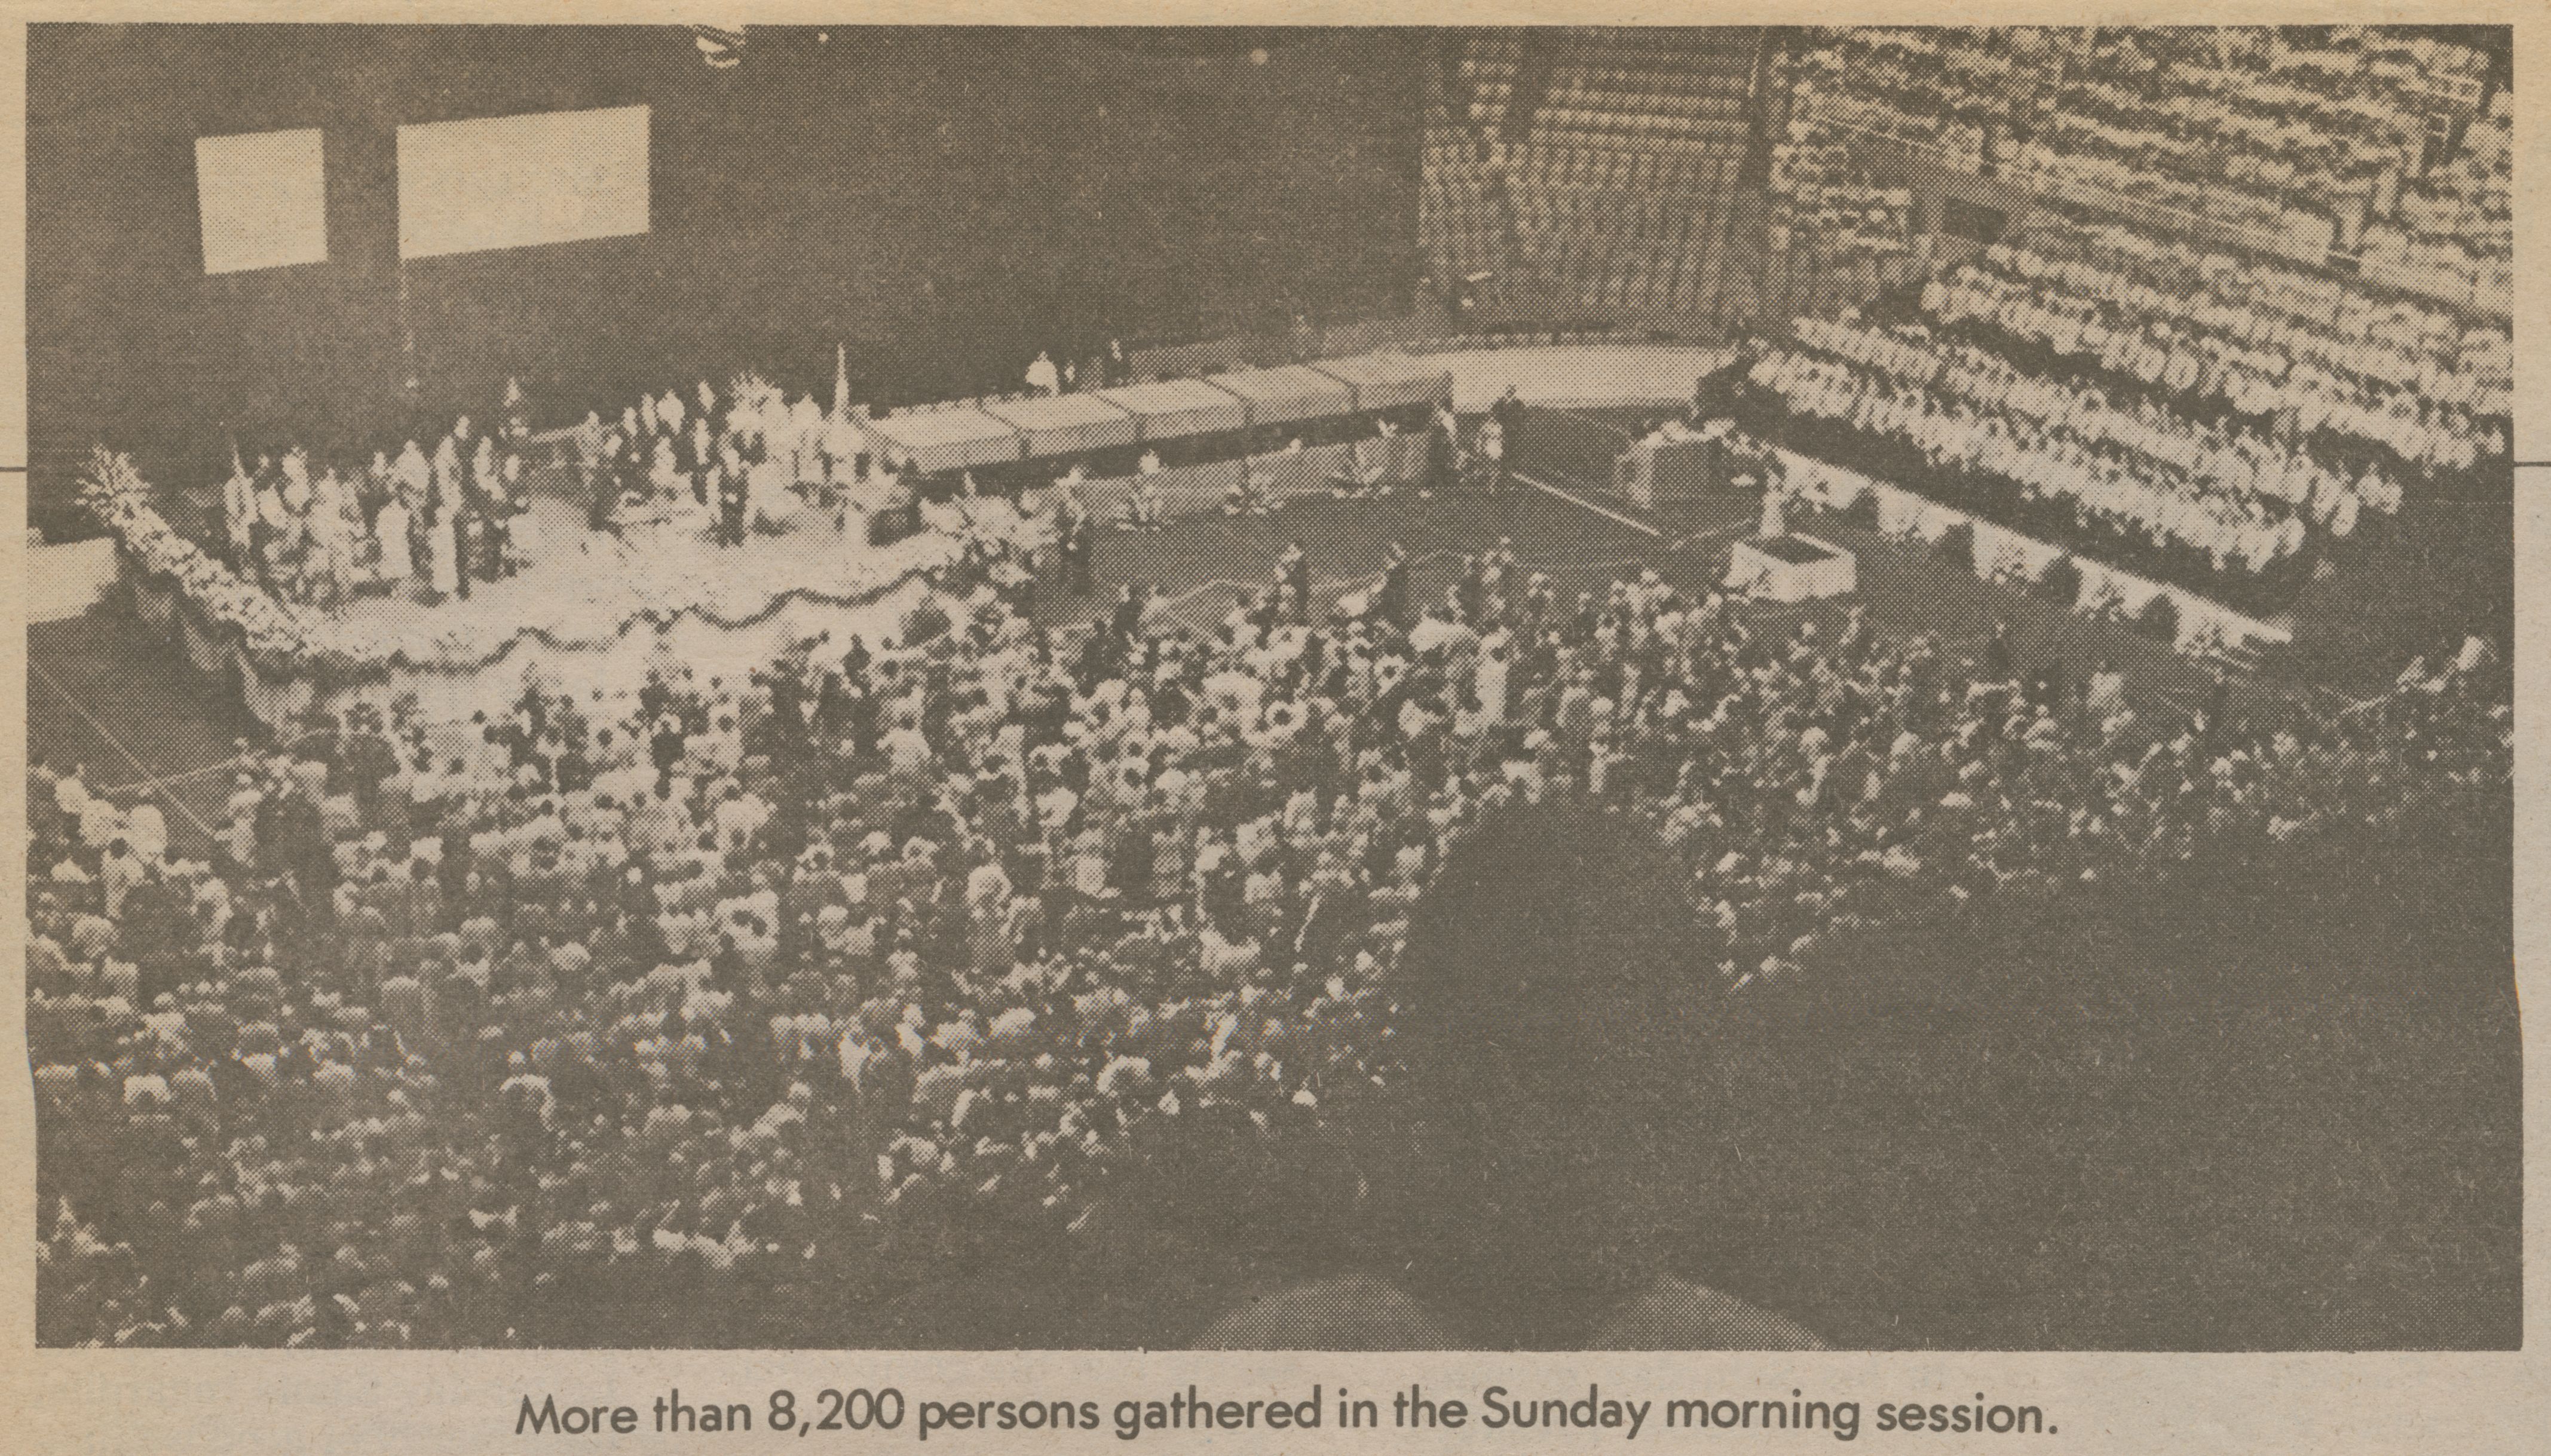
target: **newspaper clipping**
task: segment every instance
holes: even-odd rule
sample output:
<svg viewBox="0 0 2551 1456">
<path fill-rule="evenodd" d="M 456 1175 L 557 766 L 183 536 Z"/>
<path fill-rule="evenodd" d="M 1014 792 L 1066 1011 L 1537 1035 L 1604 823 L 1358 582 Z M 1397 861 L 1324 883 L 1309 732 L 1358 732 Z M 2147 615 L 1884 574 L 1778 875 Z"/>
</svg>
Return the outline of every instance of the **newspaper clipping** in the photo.
<svg viewBox="0 0 2551 1456">
<path fill-rule="evenodd" d="M 1101 1451 L 1800 1449 L 1920 1434 L 1920 1450 L 2546 1450 L 2538 1066 L 2545 991 L 2518 883 L 2532 617 L 2551 435 L 2518 404 L 2518 335 L 2545 328 L 2516 242 L 2540 142 L 2538 11 L 2323 5 L 2173 10 L 1321 10 L 361 7 L 28 12 L 0 50 L 0 110 L 23 152 L 24 408 L 0 433 L 22 504 L 24 818 L 6 1109 L 0 1447 L 31 1451 L 749 1449 L 786 1442 Z"/>
</svg>

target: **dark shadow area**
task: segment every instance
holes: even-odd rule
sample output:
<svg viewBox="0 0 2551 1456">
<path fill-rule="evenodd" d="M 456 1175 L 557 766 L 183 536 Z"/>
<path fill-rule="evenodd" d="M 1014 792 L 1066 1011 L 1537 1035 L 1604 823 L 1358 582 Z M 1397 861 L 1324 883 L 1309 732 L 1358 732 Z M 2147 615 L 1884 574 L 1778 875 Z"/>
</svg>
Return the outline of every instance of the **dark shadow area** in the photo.
<svg viewBox="0 0 2551 1456">
<path fill-rule="evenodd" d="M 1838 939 L 1795 974 L 1730 994 L 1695 960 L 1674 864 L 1638 830 L 1591 816 L 1518 816 L 1458 854 L 1415 919 L 1399 991 L 1407 1083 L 1351 1136 L 1197 1125 L 1125 1182 L 1101 1229 L 1063 1248 L 978 1247 L 960 1276 L 894 1290 L 876 1324 L 839 1305 L 807 1332 L 829 1342 L 1006 1347 L 1173 1344 L 1251 1305 L 1340 1288 L 1370 1299 L 1327 1319 L 1394 1321 L 1410 1302 L 1441 1344 L 1582 1349 L 1659 1276 L 1680 1277 L 1797 1320 L 1836 1348 L 2203 1349 L 2515 1348 L 2520 1342 L 2520 1059 L 2512 974 L 2508 817 L 2340 832 L 2275 855 L 2201 854 L 2168 883 L 2089 891 L 2058 904 L 1994 901 L 1926 927 Z M 688 1319 L 665 1342 L 696 1341 Z"/>
<path fill-rule="evenodd" d="M 1726 1145 L 1699 1151 L 1690 1185 L 1713 1210 L 1698 1275 L 1790 1312 L 1839 1345 L 2010 1348 L 2515 1348 L 2520 1342 L 2520 1053 L 2511 958 L 2510 819 L 2345 831 L 2274 856 L 2201 855 L 2169 884 L 2089 894 L 2055 905 L 1998 904 L 1929 930 L 1847 939 L 1799 976 L 1731 999 L 1713 1034 L 1707 1099 L 1725 1110 Z"/>
</svg>

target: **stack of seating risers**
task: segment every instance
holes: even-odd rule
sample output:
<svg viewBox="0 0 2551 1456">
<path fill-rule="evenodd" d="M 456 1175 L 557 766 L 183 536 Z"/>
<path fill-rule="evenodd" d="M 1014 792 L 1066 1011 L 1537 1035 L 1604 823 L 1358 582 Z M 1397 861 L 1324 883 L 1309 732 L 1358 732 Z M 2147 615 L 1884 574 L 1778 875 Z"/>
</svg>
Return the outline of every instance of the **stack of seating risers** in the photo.
<svg viewBox="0 0 2551 1456">
<path fill-rule="evenodd" d="M 1753 94 L 1759 31 L 1723 28 L 1697 32 L 1591 33 L 1558 38 L 1549 80 L 1524 142 L 1507 146 L 1503 161 L 1515 213 L 1520 270 L 1586 313 L 1634 326 L 1703 326 L 1726 319 L 1741 269 L 1731 266 L 1735 214 L 1755 210 L 1741 206 L 1736 186 L 1754 142 Z"/>
</svg>

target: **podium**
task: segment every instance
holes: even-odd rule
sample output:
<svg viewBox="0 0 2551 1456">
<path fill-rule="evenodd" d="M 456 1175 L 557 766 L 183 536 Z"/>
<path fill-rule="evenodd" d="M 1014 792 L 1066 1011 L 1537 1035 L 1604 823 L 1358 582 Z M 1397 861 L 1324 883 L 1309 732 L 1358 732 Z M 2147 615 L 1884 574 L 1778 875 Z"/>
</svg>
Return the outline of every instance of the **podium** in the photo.
<svg viewBox="0 0 2551 1456">
<path fill-rule="evenodd" d="M 1645 508 L 1698 499 L 1714 490 L 1725 488 L 1727 452 L 1717 441 L 1642 439 L 1615 460 L 1615 488 L 1624 497 Z"/>
</svg>

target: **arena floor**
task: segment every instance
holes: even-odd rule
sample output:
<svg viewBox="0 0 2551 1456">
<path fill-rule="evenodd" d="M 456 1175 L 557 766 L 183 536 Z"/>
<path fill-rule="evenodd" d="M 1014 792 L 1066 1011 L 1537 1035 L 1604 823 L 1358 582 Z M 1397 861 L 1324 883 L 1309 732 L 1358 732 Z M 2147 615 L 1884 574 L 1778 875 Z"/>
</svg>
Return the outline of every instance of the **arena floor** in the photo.
<svg viewBox="0 0 2551 1456">
<path fill-rule="evenodd" d="M 1724 570 L 1727 541 L 1754 528 L 1755 502 L 1732 497 L 1646 520 L 1582 480 L 1538 481 L 1491 500 L 1403 491 L 1378 499 L 1297 501 L 1267 516 L 1207 517 L 1174 522 L 1158 532 L 1102 534 L 1092 556 L 1098 591 L 1078 600 L 1046 588 L 1037 615 L 1060 628 L 1104 614 L 1119 584 L 1144 582 L 1169 597 L 1173 611 L 1201 628 L 1218 623 L 1246 591 L 1260 586 L 1285 543 L 1298 540 L 1311 560 L 1315 588 L 1329 603 L 1378 579 L 1388 544 L 1399 541 L 1417 560 L 1413 584 L 1419 601 L 1439 600 L 1459 569 L 1460 557 L 1508 539 L 1525 569 L 1547 573 L 1564 593 L 1604 590 L 1611 581 L 1653 564 L 1678 585 L 1703 590 Z M 30 629 L 29 740 L 31 755 L 86 766 L 92 783 L 127 791 L 158 786 L 169 796 L 171 826 L 189 852 L 201 852 L 230 788 L 224 767 L 258 727 L 237 704 L 178 665 L 162 643 L 111 608 Z M 2142 690 L 2185 697 L 2202 689 L 2203 677 L 2158 643 L 2072 618 L 1833 522 L 1816 527 L 1860 552 L 1862 599 L 1886 631 L 1933 631 L 1954 642 L 1980 642 L 1997 621 L 2010 621 L 2023 661 L 2059 652 L 2086 669 L 2102 656 L 2115 658 Z M 1828 606 L 1763 610 L 1769 615 L 1839 615 Z"/>
<path fill-rule="evenodd" d="M 1285 544 L 1298 540 L 1309 557 L 1315 588 L 1328 603 L 1377 581 L 1389 543 L 1397 541 L 1416 559 L 1412 588 L 1418 601 L 1439 601 L 1459 570 L 1461 556 L 1509 540 L 1523 568 L 1548 574 L 1563 593 L 1601 592 L 1614 580 L 1652 565 L 1684 589 L 1707 590 L 1724 571 L 1728 541 L 1755 529 L 1758 502 L 1746 495 L 1646 513 L 1609 496 L 1591 463 L 1578 471 L 1528 475 L 1497 499 L 1403 490 L 1380 498 L 1297 500 L 1266 516 L 1209 516 L 1173 522 L 1155 533 L 1102 533 L 1093 551 L 1094 593 L 1073 599 L 1047 584 L 1037 616 L 1059 629 L 1102 616 L 1122 583 L 1144 583 L 1164 594 L 1179 617 L 1208 630 L 1265 579 Z M 30 628 L 29 741 L 31 755 L 86 765 L 91 782 L 116 790 L 164 789 L 172 828 L 185 852 L 202 853 L 231 786 L 224 768 L 258 727 L 227 694 L 194 679 L 157 640 L 111 607 L 71 620 Z M 1884 632 L 1934 632 L 1951 645 L 1977 646 L 2005 621 L 2023 664 L 2059 655 L 2076 672 L 2112 659 L 2139 693 L 2192 705 L 2208 685 L 2205 672 L 2157 642 L 2120 628 L 2089 623 L 1836 519 L 1812 528 L 1859 554 L 1860 601 Z M 1759 607 L 1767 622 L 1801 616 L 1838 621 L 1842 606 Z"/>
</svg>

